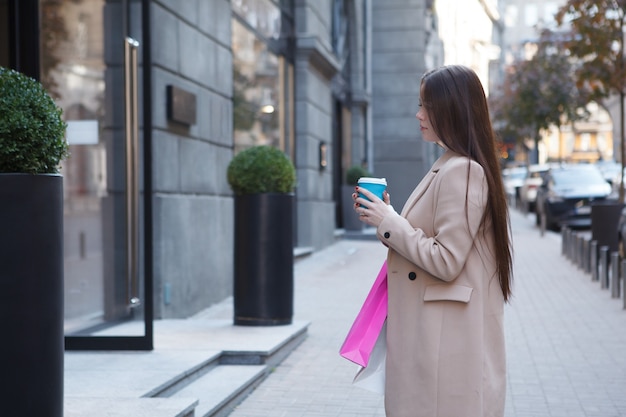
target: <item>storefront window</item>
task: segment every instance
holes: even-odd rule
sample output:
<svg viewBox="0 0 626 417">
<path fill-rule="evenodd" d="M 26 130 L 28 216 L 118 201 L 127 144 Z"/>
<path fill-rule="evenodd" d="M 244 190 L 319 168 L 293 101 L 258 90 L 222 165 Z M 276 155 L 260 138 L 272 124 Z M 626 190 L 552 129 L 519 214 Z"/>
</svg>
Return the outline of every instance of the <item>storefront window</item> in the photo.
<svg viewBox="0 0 626 417">
<path fill-rule="evenodd" d="M 335 76 L 332 83 L 333 93 L 336 98 L 342 102 L 347 102 L 350 89 L 350 74 L 349 31 L 348 4 L 345 0 L 334 0 L 333 4 L 332 27 L 332 43 L 333 51 L 338 59 L 340 66 L 340 70 Z"/>
<path fill-rule="evenodd" d="M 233 0 L 232 5 L 233 11 L 239 16 L 248 24 L 257 31 L 264 37 L 270 39 L 279 39 L 281 32 L 281 11 L 271 0 Z"/>
<path fill-rule="evenodd" d="M 252 146 L 261 145 L 270 145 L 281 149 L 289 155 L 293 155 L 293 132 L 292 109 L 293 73 L 292 66 L 285 58 L 287 42 L 281 42 L 289 33 L 290 22 L 282 15 L 280 7 L 277 2 L 269 0 L 233 0 L 232 5 L 234 14 L 232 26 L 234 139 L 235 153 Z"/>
<path fill-rule="evenodd" d="M 279 105 L 280 100 L 279 69 L 279 60 L 277 56 L 270 52 L 265 44 L 248 31 L 239 22 L 233 21 L 233 64 L 234 68 L 233 81 L 234 88 L 233 97 L 235 148 L 235 152 L 257 145 L 268 145 L 280 147 Z"/>
</svg>

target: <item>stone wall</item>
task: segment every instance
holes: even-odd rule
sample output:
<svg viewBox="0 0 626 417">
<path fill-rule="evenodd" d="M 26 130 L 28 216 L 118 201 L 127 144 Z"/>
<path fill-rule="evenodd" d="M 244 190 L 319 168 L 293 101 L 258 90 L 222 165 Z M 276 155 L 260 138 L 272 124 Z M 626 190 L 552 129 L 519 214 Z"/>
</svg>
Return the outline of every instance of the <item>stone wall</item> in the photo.
<svg viewBox="0 0 626 417">
<path fill-rule="evenodd" d="M 332 19 L 330 0 L 296 0 L 295 19 L 296 32 L 295 93 L 296 135 L 297 203 L 297 245 L 301 247 L 323 248 L 334 241 L 335 219 L 335 204 L 332 198 L 332 167 L 321 170 L 319 164 L 319 147 L 322 142 L 332 144 L 333 104 L 331 80 L 340 67 L 332 51 L 330 35 Z M 335 151 L 330 147 L 329 152 Z"/>
<path fill-rule="evenodd" d="M 186 317 L 232 294 L 233 262 L 233 203 L 232 194 L 226 180 L 227 165 L 232 157 L 232 64 L 231 41 L 231 6 L 229 0 L 156 0 L 151 3 L 152 11 L 151 33 L 152 37 L 153 117 L 152 145 L 153 151 L 153 207 L 155 318 Z M 189 126 L 168 119 L 166 109 L 166 89 L 170 84 L 195 95 L 197 103 L 196 123 Z"/>
<path fill-rule="evenodd" d="M 425 26 L 426 0 L 372 0 L 372 82 L 373 94 L 372 101 L 373 151 L 374 159 L 373 170 L 376 176 L 387 177 L 389 191 L 395 208 L 399 210 L 432 162 L 426 160 L 418 122 L 414 117 L 418 110 L 420 77 L 426 70 L 425 62 L 427 41 Z"/>
</svg>

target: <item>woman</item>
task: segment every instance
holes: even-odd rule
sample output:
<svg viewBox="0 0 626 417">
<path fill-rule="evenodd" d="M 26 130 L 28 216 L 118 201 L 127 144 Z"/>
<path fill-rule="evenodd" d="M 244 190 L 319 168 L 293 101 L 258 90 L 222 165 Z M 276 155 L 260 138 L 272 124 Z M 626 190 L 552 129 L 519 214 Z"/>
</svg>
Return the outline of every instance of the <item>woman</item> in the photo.
<svg viewBox="0 0 626 417">
<path fill-rule="evenodd" d="M 486 98 L 480 81 L 471 69 L 461 66 L 446 66 L 425 74 L 421 82 L 419 119 L 423 140 L 439 144 L 445 151 L 409 197 L 400 215 L 390 209 L 388 193 L 383 201 L 360 187 L 353 196 L 356 211 L 364 223 L 377 227 L 377 236 L 388 248 L 388 300 L 385 405 L 387 417 L 500 417 L 504 415 L 505 389 L 505 347 L 503 325 L 503 306 L 511 297 L 512 263 L 508 214 L 495 143 L 495 137 L 490 121 Z M 372 201 L 357 196 L 359 191 Z"/>
</svg>

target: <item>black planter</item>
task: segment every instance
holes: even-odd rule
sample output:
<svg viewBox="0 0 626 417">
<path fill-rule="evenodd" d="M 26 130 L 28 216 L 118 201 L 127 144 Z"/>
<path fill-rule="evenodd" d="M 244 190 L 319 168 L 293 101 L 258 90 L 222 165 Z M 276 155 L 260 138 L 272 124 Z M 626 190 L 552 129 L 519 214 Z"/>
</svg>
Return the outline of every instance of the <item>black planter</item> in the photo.
<svg viewBox="0 0 626 417">
<path fill-rule="evenodd" d="M 293 208 L 294 194 L 267 193 L 235 196 L 235 207 L 234 323 L 238 325 L 259 326 L 284 325 L 292 323 L 293 309 Z"/>
<path fill-rule="evenodd" d="M 598 250 L 603 246 L 609 246 L 609 252 L 614 252 L 618 250 L 618 224 L 620 215 L 624 205 L 614 200 L 606 200 L 593 203 L 591 207 L 591 224 L 592 240 L 597 241 L 597 246 Z"/>
<path fill-rule="evenodd" d="M 0 174 L 0 334 L 3 340 L 0 344 L 0 356 L 3 384 L 2 416 L 38 416 L 63 417 L 63 371 L 64 349 L 63 314 L 63 184 L 61 175 Z"/>
</svg>

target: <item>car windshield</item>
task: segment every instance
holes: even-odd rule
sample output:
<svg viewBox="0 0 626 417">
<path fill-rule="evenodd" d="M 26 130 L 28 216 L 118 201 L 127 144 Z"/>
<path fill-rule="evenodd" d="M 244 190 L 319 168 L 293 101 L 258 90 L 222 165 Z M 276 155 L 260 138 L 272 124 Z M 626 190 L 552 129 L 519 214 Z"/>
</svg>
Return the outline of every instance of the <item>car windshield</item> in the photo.
<svg viewBox="0 0 626 417">
<path fill-rule="evenodd" d="M 523 179 L 527 175 L 525 171 L 513 171 L 506 175 L 506 178 L 513 179 Z"/>
<path fill-rule="evenodd" d="M 597 169 L 589 168 L 573 168 L 571 169 L 555 170 L 552 174 L 555 184 L 562 186 L 591 185 L 603 184 L 605 180 Z"/>
</svg>

